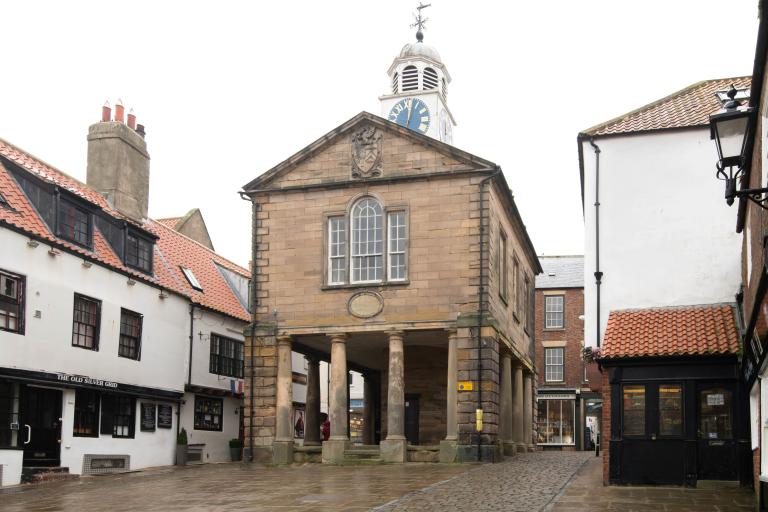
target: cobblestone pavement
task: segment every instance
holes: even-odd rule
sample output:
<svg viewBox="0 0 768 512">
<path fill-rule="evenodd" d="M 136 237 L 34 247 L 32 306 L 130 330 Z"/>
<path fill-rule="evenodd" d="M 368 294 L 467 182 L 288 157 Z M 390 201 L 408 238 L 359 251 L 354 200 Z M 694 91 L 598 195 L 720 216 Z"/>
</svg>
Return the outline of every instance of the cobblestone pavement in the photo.
<svg viewBox="0 0 768 512">
<path fill-rule="evenodd" d="M 411 493 L 375 509 L 376 512 L 442 510 L 508 511 L 534 512 L 543 510 L 557 495 L 581 466 L 595 455 L 590 452 L 535 452 L 520 454 L 499 464 L 484 465 L 450 479 Z"/>
<path fill-rule="evenodd" d="M 602 512 L 606 511 L 639 512 L 649 511 L 658 512 L 743 512 L 755 510 L 755 494 L 749 489 L 735 487 L 726 487 L 710 488 L 700 484 L 700 488 L 665 487 L 613 486 L 606 487 L 602 486 L 602 460 L 594 457 L 583 466 L 559 498 L 546 509 L 552 512 Z"/>
</svg>

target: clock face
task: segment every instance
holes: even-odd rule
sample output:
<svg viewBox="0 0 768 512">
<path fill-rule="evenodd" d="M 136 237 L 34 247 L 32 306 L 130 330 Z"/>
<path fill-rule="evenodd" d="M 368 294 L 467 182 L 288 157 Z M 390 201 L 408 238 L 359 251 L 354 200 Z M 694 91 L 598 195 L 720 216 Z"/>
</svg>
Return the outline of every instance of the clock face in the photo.
<svg viewBox="0 0 768 512">
<path fill-rule="evenodd" d="M 425 134 L 430 126 L 431 116 L 428 106 L 422 100 L 414 98 L 404 98 L 394 105 L 390 111 L 388 119 L 400 125 L 419 132 Z"/>
</svg>

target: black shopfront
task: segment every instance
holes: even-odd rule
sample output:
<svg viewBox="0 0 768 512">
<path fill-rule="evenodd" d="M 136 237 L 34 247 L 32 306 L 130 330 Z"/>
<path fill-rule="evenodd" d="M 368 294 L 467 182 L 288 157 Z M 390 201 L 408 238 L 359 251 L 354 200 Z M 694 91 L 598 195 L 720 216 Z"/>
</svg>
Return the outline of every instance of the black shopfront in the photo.
<svg viewBox="0 0 768 512">
<path fill-rule="evenodd" d="M 657 484 L 696 486 L 698 480 L 735 480 L 749 486 L 752 478 L 748 404 L 736 354 L 728 356 L 694 356 L 674 358 L 631 358 L 600 361 L 604 370 L 608 372 L 610 387 L 610 430 L 606 435 L 609 446 L 609 484 Z"/>
</svg>

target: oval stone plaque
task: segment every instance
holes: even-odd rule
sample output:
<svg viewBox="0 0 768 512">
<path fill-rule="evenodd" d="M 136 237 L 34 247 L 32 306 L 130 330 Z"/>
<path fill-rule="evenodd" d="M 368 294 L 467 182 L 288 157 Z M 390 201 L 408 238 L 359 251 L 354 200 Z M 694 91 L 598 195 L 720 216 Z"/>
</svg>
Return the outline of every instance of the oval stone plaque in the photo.
<svg viewBox="0 0 768 512">
<path fill-rule="evenodd" d="M 350 314 L 360 318 L 370 318 L 379 314 L 383 308 L 383 299 L 379 294 L 372 292 L 365 291 L 354 294 L 348 301 L 348 310 Z"/>
</svg>

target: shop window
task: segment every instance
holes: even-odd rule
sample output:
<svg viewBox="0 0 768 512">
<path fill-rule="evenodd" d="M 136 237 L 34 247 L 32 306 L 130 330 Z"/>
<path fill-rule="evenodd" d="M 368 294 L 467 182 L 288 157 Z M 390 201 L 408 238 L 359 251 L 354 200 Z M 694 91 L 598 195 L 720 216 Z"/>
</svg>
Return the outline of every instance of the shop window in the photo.
<svg viewBox="0 0 768 512">
<path fill-rule="evenodd" d="M 699 435 L 704 439 L 733 439 L 732 426 L 732 392 L 724 388 L 712 388 L 700 391 L 700 416 Z"/>
<path fill-rule="evenodd" d="M 24 303 L 25 281 L 24 277 L 0 270 L 0 330 L 24 334 Z"/>
<path fill-rule="evenodd" d="M 564 348 L 561 347 L 557 348 L 545 348 L 545 382 L 562 382 L 564 379 Z"/>
<path fill-rule="evenodd" d="M 564 295 L 556 295 L 554 296 L 545 296 L 545 329 L 562 329 L 564 326 Z"/>
<path fill-rule="evenodd" d="M 547 445 L 575 445 L 574 427 L 575 407 L 575 400 L 569 399 L 557 399 L 539 398 L 538 403 L 538 426 L 537 430 L 538 434 L 538 444 Z"/>
<path fill-rule="evenodd" d="M 7 380 L 0 380 L 0 449 L 5 448 L 16 448 L 20 446 L 20 439 L 19 434 L 20 430 L 19 411 L 19 383 Z"/>
<path fill-rule="evenodd" d="M 78 437 L 98 437 L 99 433 L 99 407 L 100 397 L 97 391 L 81 389 L 76 390 L 73 436 Z"/>
<path fill-rule="evenodd" d="M 199 430 L 218 431 L 222 431 L 222 415 L 223 403 L 222 399 L 201 397 L 202 396 L 195 396 L 195 404 L 194 429 Z"/>
<path fill-rule="evenodd" d="M 143 316 L 125 309 L 121 309 L 121 321 L 120 328 L 119 349 L 118 356 L 131 359 L 139 360 L 140 356 L 142 327 Z"/>
<path fill-rule="evenodd" d="M 101 301 L 89 298 L 82 295 L 74 294 L 73 321 L 72 345 L 78 347 L 94 350 L 98 350 Z"/>
<path fill-rule="evenodd" d="M 133 438 L 135 427 L 135 401 L 133 397 L 121 395 L 103 394 L 101 402 L 101 423 L 100 430 L 101 434 L 110 435 L 117 438 Z"/>
<path fill-rule="evenodd" d="M 659 435 L 664 436 L 681 436 L 683 433 L 683 401 L 682 386 L 678 384 L 660 384 L 658 389 L 659 393 Z"/>
<path fill-rule="evenodd" d="M 244 362 L 243 351 L 243 342 L 233 339 L 217 335 L 212 333 L 210 336 L 210 355 L 209 372 L 215 374 L 239 378 L 243 378 L 243 366 Z"/>
<path fill-rule="evenodd" d="M 645 436 L 645 418 L 646 406 L 645 385 L 632 385 L 623 387 L 623 432 L 624 436 Z"/>
</svg>

